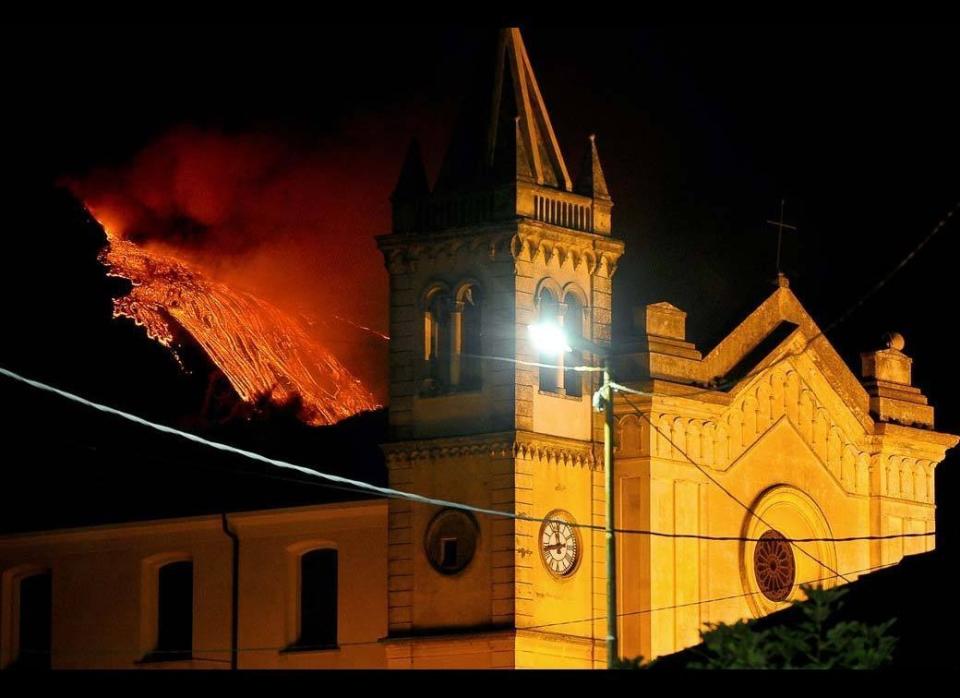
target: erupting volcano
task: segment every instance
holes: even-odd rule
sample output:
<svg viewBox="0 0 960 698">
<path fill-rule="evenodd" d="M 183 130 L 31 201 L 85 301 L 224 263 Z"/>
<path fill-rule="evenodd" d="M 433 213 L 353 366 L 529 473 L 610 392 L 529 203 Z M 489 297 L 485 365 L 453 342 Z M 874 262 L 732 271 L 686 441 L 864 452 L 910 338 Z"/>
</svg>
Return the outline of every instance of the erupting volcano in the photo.
<svg viewBox="0 0 960 698">
<path fill-rule="evenodd" d="M 248 292 L 235 290 L 223 283 L 207 278 L 196 268 L 168 253 L 155 251 L 122 238 L 103 225 L 109 243 L 99 257 L 111 274 L 132 282 L 131 292 L 114 300 L 114 317 L 127 317 L 144 328 L 149 337 L 176 352 L 176 339 L 183 330 L 201 346 L 243 400 L 252 403 L 264 397 L 277 404 L 284 404 L 296 397 L 301 401 L 300 418 L 313 425 L 331 424 L 362 411 L 379 407 L 374 397 L 341 363 L 334 355 L 308 334 L 300 322 L 271 304 Z"/>
<path fill-rule="evenodd" d="M 313 142 L 261 132 L 224 132 L 182 125 L 160 135 L 127 160 L 62 178 L 65 184 L 106 231 L 107 245 L 99 257 L 110 275 L 131 281 L 132 290 L 114 300 L 114 316 L 133 319 L 152 339 L 171 349 L 186 370 L 193 370 L 198 353 L 215 368 L 202 409 L 205 419 L 212 399 L 233 414 L 238 399 L 253 405 L 299 405 L 301 419 L 312 425 L 331 424 L 362 411 L 375 409 L 386 396 L 387 344 L 385 340 L 387 279 L 373 236 L 389 227 L 389 194 L 393 171 L 381 161 L 400 156 L 388 147 L 367 138 L 361 146 L 333 141 Z M 219 389 L 229 382 L 225 396 Z"/>
</svg>

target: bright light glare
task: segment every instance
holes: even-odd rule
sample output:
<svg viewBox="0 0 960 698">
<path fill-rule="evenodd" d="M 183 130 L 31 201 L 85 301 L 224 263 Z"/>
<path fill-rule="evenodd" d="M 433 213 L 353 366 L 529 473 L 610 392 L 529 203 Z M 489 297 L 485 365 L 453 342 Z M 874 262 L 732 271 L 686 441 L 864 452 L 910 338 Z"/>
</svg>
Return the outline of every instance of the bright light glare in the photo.
<svg viewBox="0 0 960 698">
<path fill-rule="evenodd" d="M 530 340 L 535 348 L 541 353 L 549 355 L 559 355 L 572 350 L 561 327 L 554 323 L 539 323 L 528 326 Z"/>
</svg>

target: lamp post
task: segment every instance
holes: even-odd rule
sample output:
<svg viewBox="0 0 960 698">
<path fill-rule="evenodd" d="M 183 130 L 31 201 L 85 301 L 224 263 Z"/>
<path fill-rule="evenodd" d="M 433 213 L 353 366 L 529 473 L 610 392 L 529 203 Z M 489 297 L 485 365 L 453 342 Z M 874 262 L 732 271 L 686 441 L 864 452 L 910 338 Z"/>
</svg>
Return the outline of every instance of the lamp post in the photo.
<svg viewBox="0 0 960 698">
<path fill-rule="evenodd" d="M 605 537 L 606 541 L 607 593 L 607 668 L 614 668 L 619 658 L 618 647 L 616 572 L 616 550 L 614 532 L 615 523 L 613 434 L 614 427 L 613 384 L 611 364 L 611 354 L 608 348 L 600 346 L 581 338 L 568 339 L 560 326 L 553 323 L 539 323 L 529 326 L 529 335 L 534 346 L 543 354 L 558 356 L 573 350 L 569 342 L 575 343 L 577 347 L 602 358 L 603 383 L 593 396 L 593 404 L 596 409 L 604 412 L 604 467 L 606 510 Z"/>
</svg>

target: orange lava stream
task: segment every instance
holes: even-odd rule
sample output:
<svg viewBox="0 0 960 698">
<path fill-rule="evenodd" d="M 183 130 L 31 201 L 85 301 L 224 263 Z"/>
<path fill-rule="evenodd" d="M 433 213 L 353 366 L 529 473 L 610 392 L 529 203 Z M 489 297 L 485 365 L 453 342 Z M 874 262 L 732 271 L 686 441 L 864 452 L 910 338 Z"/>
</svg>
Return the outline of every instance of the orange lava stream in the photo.
<svg viewBox="0 0 960 698">
<path fill-rule="evenodd" d="M 370 391 L 338 361 L 336 357 L 306 332 L 299 322 L 271 304 L 247 292 L 238 291 L 206 277 L 195 268 L 167 253 L 160 253 L 116 236 L 104 226 L 109 243 L 100 256 L 110 275 L 128 279 L 134 286 L 128 294 L 114 300 L 114 317 L 127 317 L 144 328 L 148 336 L 174 351 L 177 325 L 191 335 L 220 369 L 243 400 L 252 402 L 264 395 L 279 405 L 298 395 L 302 402 L 301 419 L 313 425 L 331 424 L 362 411 L 375 409 L 379 406 Z"/>
</svg>

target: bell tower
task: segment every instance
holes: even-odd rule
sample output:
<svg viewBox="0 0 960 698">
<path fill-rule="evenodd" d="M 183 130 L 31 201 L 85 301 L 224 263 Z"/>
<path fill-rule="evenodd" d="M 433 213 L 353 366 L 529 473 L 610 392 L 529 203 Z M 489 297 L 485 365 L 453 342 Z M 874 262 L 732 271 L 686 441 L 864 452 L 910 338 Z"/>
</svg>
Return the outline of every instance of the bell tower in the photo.
<svg viewBox="0 0 960 698">
<path fill-rule="evenodd" d="M 593 374 L 572 370 L 592 357 L 568 353 L 563 359 L 539 357 L 528 344 L 527 326 L 540 319 L 554 319 L 571 332 L 603 345 L 611 340 L 612 278 L 624 245 L 610 235 L 612 202 L 592 135 L 576 181 L 570 177 L 519 29 L 501 30 L 492 55 L 466 102 L 434 185 L 430 187 L 416 142 L 410 146 L 392 197 L 393 231 L 377 239 L 390 275 L 390 443 L 384 444 L 391 487 L 474 506 L 554 520 L 545 525 L 391 500 L 389 522 L 389 617 L 388 660 L 392 666 L 514 666 L 604 664 L 604 563 L 601 536 L 576 525 L 603 523 L 602 459 L 595 454 L 596 421 L 591 406 Z"/>
</svg>

